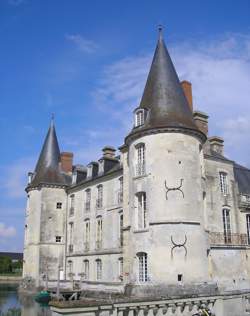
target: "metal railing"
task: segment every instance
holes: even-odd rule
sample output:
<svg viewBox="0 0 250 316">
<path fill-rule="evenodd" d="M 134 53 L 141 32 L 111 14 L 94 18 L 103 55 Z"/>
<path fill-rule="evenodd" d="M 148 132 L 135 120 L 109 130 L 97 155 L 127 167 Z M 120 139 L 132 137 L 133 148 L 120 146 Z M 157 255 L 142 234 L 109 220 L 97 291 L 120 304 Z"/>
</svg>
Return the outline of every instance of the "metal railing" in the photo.
<svg viewBox="0 0 250 316">
<path fill-rule="evenodd" d="M 88 202 L 85 202 L 85 208 L 84 206 L 85 211 L 90 211 L 90 201 L 86 201 Z"/>
<path fill-rule="evenodd" d="M 69 216 L 73 216 L 74 214 L 74 207 L 70 207 L 69 212 Z"/>
<path fill-rule="evenodd" d="M 214 232 L 210 232 L 209 235 L 209 241 L 211 245 L 218 246 L 228 245 L 235 246 L 245 246 L 250 244 L 248 238 L 247 234 L 225 233 Z"/>
<path fill-rule="evenodd" d="M 68 250 L 69 248 L 69 253 L 72 253 L 73 251 L 73 246 L 74 245 L 70 244 Z"/>
<path fill-rule="evenodd" d="M 145 163 L 139 163 L 141 164 L 137 164 L 136 167 L 136 176 L 142 176 L 146 174 L 145 169 L 146 171 L 145 167 Z"/>
<path fill-rule="evenodd" d="M 120 191 L 118 193 L 118 204 L 124 203 L 123 202 L 123 193 L 124 192 Z"/>
<path fill-rule="evenodd" d="M 244 194 L 240 194 L 239 197 L 239 206 L 242 207 L 250 207 L 250 195 Z"/>
<path fill-rule="evenodd" d="M 90 246 L 89 242 L 85 242 L 84 245 L 84 251 L 89 251 L 90 247 Z"/>
<path fill-rule="evenodd" d="M 102 247 L 102 241 L 101 240 L 97 240 L 96 243 L 96 249 L 101 249 Z"/>
<path fill-rule="evenodd" d="M 103 199 L 97 199 L 96 202 L 96 209 L 99 209 L 103 207 Z"/>
</svg>

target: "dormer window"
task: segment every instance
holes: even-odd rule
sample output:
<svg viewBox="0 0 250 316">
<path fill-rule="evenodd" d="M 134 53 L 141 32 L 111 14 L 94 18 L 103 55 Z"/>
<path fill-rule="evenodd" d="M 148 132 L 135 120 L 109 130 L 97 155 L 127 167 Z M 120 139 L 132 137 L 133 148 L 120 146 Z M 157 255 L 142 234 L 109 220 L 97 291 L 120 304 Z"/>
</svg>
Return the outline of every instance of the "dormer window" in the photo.
<svg viewBox="0 0 250 316">
<path fill-rule="evenodd" d="M 135 113 L 135 127 L 139 127 L 143 125 L 145 121 L 146 111 L 145 109 L 140 108 L 136 110 Z"/>
</svg>

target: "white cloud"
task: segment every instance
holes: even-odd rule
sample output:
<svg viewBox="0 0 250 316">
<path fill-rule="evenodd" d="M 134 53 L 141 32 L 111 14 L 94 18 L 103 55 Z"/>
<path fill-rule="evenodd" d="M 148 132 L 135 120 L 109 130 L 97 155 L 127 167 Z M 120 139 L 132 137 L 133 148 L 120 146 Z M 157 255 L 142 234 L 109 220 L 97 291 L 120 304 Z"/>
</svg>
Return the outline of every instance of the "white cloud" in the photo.
<svg viewBox="0 0 250 316">
<path fill-rule="evenodd" d="M 34 169 L 34 163 L 33 159 L 29 158 L 24 158 L 22 159 L 17 161 L 12 164 L 0 169 L 3 169 L 2 174 L 4 174 L 4 178 L 2 175 L 0 182 L 0 188 L 1 188 L 5 191 L 7 196 L 13 198 L 22 198 L 26 195 L 25 194 L 24 190 L 27 183 L 27 175 L 29 171 Z"/>
<path fill-rule="evenodd" d="M 191 81 L 193 86 L 194 108 L 207 112 L 210 116 L 209 123 L 210 134 L 217 134 L 225 138 L 226 151 L 232 159 L 243 161 L 250 166 L 250 160 L 244 159 L 250 156 L 246 144 L 249 143 L 248 137 L 250 129 L 247 119 L 250 103 L 250 36 L 239 34 L 228 34 L 224 36 L 213 40 L 202 42 L 197 42 L 177 43 L 169 48 L 170 53 L 180 78 Z M 106 67 L 98 87 L 93 93 L 96 104 L 99 110 L 108 111 L 113 118 L 120 124 L 121 128 L 118 136 L 131 128 L 132 110 L 137 106 L 142 95 L 153 52 L 151 54 L 143 56 L 134 56 L 120 60 Z M 244 125 L 242 121 L 242 116 L 244 119 Z M 241 131 L 244 126 L 244 133 Z"/>
<path fill-rule="evenodd" d="M 92 53 L 96 51 L 98 47 L 94 42 L 90 40 L 83 37 L 82 35 L 78 34 L 67 34 L 66 33 L 65 38 L 75 44 L 80 51 L 86 53 Z"/>
<path fill-rule="evenodd" d="M 5 238 L 7 238 L 12 237 L 16 235 L 16 230 L 13 226 L 9 226 L 7 227 L 4 223 L 0 222 L 0 237 Z"/>
</svg>

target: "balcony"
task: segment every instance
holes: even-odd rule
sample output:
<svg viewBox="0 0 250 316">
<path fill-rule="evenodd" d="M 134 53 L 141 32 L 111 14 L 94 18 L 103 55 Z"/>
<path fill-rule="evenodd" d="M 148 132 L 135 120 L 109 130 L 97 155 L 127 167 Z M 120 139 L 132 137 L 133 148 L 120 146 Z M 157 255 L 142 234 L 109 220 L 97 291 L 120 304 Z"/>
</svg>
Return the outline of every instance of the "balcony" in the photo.
<svg viewBox="0 0 250 316">
<path fill-rule="evenodd" d="M 96 209 L 101 209 L 103 206 L 103 199 L 97 199 L 96 202 Z"/>
<path fill-rule="evenodd" d="M 74 245 L 70 244 L 68 249 L 69 253 L 73 253 L 73 246 Z"/>
<path fill-rule="evenodd" d="M 96 242 L 96 249 L 98 250 L 102 248 L 102 242 L 103 241 L 99 240 L 97 241 Z"/>
<path fill-rule="evenodd" d="M 209 239 L 210 245 L 215 246 L 245 246 L 250 245 L 250 240 L 248 240 L 248 238 L 247 234 L 236 234 L 230 233 L 232 234 L 227 234 L 215 232 L 210 232 L 209 235 Z"/>
<path fill-rule="evenodd" d="M 89 251 L 90 248 L 89 243 L 90 242 L 85 242 L 84 245 L 84 251 Z"/>
<path fill-rule="evenodd" d="M 73 216 L 74 214 L 74 207 L 70 207 L 69 212 L 69 216 Z"/>
<path fill-rule="evenodd" d="M 239 207 L 242 208 L 250 208 L 250 195 L 244 194 L 240 194 L 239 197 Z"/>
<path fill-rule="evenodd" d="M 141 164 L 137 164 L 136 167 L 136 175 L 137 177 L 142 176 L 144 176 L 146 174 L 145 169 L 145 164 L 143 163 L 139 163 Z"/>
<path fill-rule="evenodd" d="M 90 201 L 86 201 L 88 202 L 85 202 L 85 207 L 84 208 L 86 212 L 89 212 L 90 210 Z"/>
<path fill-rule="evenodd" d="M 123 202 L 123 192 L 121 191 L 118 192 L 118 198 L 117 196 L 118 202 L 118 204 L 122 204 Z"/>
</svg>

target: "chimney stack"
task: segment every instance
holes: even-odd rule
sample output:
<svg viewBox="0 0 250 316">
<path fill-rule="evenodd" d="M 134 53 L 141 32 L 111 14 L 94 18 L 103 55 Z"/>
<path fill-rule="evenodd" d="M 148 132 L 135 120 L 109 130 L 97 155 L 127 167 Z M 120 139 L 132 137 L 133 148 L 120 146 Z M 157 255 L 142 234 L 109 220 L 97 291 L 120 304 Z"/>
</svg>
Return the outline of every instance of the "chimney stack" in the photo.
<svg viewBox="0 0 250 316">
<path fill-rule="evenodd" d="M 61 170 L 66 173 L 70 173 L 72 172 L 73 158 L 73 153 L 69 152 L 61 152 Z"/>
<path fill-rule="evenodd" d="M 204 133 L 206 135 L 208 135 L 208 120 L 209 116 L 205 113 L 200 111 L 194 111 L 193 113 L 193 117 L 196 125 L 200 131 Z"/>
<path fill-rule="evenodd" d="M 181 85 L 184 93 L 189 105 L 191 112 L 193 112 L 193 106 L 192 89 L 192 84 L 188 81 L 185 80 L 181 82 Z"/>
<path fill-rule="evenodd" d="M 209 137 L 209 141 L 211 150 L 220 154 L 220 155 L 224 155 L 224 141 L 221 137 L 215 136 L 211 136 L 213 137 Z"/>
<path fill-rule="evenodd" d="M 114 159 L 115 157 L 116 149 L 114 147 L 110 146 L 106 146 L 102 149 L 103 153 L 103 158 L 109 158 Z"/>
</svg>

